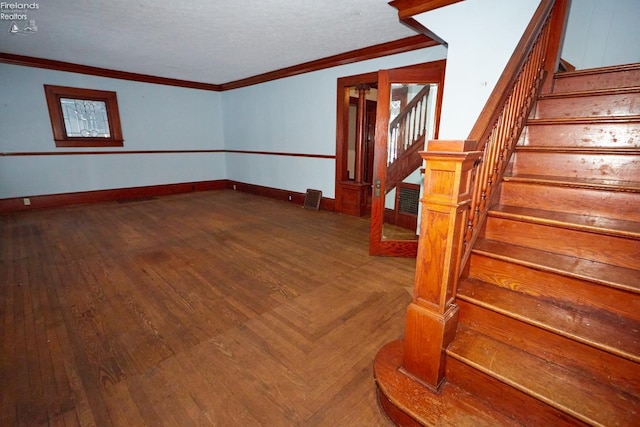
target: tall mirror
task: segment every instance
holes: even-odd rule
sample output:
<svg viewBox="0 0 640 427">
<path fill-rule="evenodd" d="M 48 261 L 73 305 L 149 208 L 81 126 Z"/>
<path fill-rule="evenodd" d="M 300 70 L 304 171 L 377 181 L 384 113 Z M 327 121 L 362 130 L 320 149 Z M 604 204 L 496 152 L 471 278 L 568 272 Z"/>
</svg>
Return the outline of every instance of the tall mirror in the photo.
<svg viewBox="0 0 640 427">
<path fill-rule="evenodd" d="M 382 240 L 417 240 L 419 200 L 421 191 L 422 174 L 421 173 L 422 159 L 419 152 L 424 150 L 426 142 L 434 137 L 435 104 L 437 92 L 437 84 L 407 83 L 391 83 L 389 125 L 387 140 L 386 173 L 384 192 L 384 213 L 382 233 Z"/>
</svg>

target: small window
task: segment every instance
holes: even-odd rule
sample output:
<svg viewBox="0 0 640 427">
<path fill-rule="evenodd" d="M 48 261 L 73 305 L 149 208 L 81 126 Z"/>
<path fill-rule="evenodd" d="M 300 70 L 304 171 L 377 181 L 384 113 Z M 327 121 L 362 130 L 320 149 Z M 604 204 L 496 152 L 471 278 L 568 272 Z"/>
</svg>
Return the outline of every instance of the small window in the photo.
<svg viewBox="0 0 640 427">
<path fill-rule="evenodd" d="M 115 92 L 45 85 L 44 86 L 55 143 L 57 147 L 94 147 L 123 146 L 123 140 L 119 116 L 116 94 Z"/>
</svg>

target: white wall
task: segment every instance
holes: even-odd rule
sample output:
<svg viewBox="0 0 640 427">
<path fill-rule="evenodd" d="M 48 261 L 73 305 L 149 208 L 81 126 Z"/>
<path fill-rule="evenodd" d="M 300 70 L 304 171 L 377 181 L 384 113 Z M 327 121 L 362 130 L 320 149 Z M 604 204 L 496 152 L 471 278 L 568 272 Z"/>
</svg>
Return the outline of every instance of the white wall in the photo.
<svg viewBox="0 0 640 427">
<path fill-rule="evenodd" d="M 489 96 L 541 0 L 465 0 L 465 1 L 418 15 L 414 19 L 448 42 L 448 50 L 439 139 L 466 139 Z"/>
<path fill-rule="evenodd" d="M 0 153 L 29 153 L 97 151 L 211 150 L 223 148 L 221 93 L 112 79 L 5 64 L 0 64 Z M 221 179 L 227 177 L 224 153 L 184 154 L 49 155 L 25 156 L 0 156 L 0 198 L 18 197 Z M 125 147 L 95 148 L 56 148 L 52 133 L 43 84 L 78 87 L 113 91 L 117 94 Z"/>
<path fill-rule="evenodd" d="M 223 113 L 225 146 L 229 150 L 238 150 L 335 155 L 336 139 L 336 102 L 337 78 L 346 76 L 442 59 L 446 56 L 446 49 L 439 46 L 313 72 L 230 91 L 223 92 Z M 228 179 L 254 184 L 300 192 L 304 192 L 309 188 L 321 190 L 325 197 L 334 198 L 335 159 L 312 158 L 231 153 L 226 155 Z"/>
<path fill-rule="evenodd" d="M 640 0 L 571 0 L 570 10 L 566 33 L 561 56 L 578 69 L 593 68 L 612 65 L 617 65 L 640 62 Z"/>
</svg>

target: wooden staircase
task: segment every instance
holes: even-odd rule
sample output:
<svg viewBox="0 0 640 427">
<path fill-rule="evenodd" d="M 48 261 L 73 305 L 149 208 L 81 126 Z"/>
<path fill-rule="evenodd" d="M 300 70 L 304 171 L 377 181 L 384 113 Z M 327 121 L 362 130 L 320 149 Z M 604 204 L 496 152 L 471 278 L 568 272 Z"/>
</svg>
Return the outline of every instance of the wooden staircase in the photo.
<svg viewBox="0 0 640 427">
<path fill-rule="evenodd" d="M 474 244 L 465 276 L 459 283 L 455 302 L 459 309 L 456 336 L 446 350 L 446 383 L 435 392 L 418 397 L 418 383 L 398 385 L 398 390 L 382 389 L 380 400 L 387 413 L 402 425 L 514 425 L 537 426 L 583 425 L 604 426 L 640 426 L 640 64 L 556 74 L 551 93 L 539 97 L 488 214 L 482 233 Z M 385 377 L 385 384 L 401 384 L 392 367 L 402 365 L 402 345 L 396 342 L 376 362 L 376 375 Z M 402 394 L 413 396 L 393 401 Z"/>
<path fill-rule="evenodd" d="M 468 278 L 459 284 L 457 300 L 460 315 L 456 338 L 447 350 L 447 380 L 479 395 L 492 406 L 527 425 L 562 425 L 631 426 L 640 424 L 640 64 L 621 67 L 556 74 L 552 93 L 540 97 L 512 158 L 497 203 L 490 209 L 484 231 L 471 254 Z"/>
</svg>

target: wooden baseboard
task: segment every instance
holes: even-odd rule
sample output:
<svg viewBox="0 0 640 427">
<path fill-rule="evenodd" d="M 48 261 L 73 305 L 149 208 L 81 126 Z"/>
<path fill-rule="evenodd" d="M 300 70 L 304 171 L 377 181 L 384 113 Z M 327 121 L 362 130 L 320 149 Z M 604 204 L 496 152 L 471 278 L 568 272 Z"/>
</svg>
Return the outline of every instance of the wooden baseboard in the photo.
<svg viewBox="0 0 640 427">
<path fill-rule="evenodd" d="M 113 201 L 142 198 L 182 193 L 230 188 L 229 180 L 206 181 L 157 185 L 92 191 L 32 196 L 14 198 L 0 199 L 0 213 L 37 209 L 58 207 L 81 204 Z M 28 204 L 24 203 L 28 200 Z"/>
<path fill-rule="evenodd" d="M 0 199 L 0 213 L 5 213 L 66 206 L 81 204 L 137 199 L 174 194 L 213 190 L 230 189 L 285 201 L 289 201 L 303 206 L 305 194 L 291 191 L 249 184 L 224 179 L 218 180 L 193 182 L 103 190 L 69 193 Z M 322 210 L 335 211 L 335 199 L 323 198 L 320 206 Z M 24 203 L 28 200 L 28 204 Z"/>
<path fill-rule="evenodd" d="M 270 187 L 266 187 L 257 185 L 231 181 L 229 187 L 235 190 L 257 195 L 285 201 L 289 201 L 302 206 L 304 203 L 305 193 L 294 192 L 294 191 L 278 189 Z M 320 204 L 320 210 L 335 211 L 335 200 L 330 198 L 323 197 Z"/>
</svg>

